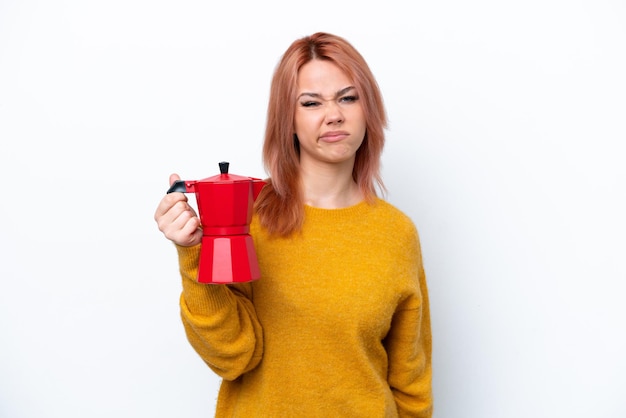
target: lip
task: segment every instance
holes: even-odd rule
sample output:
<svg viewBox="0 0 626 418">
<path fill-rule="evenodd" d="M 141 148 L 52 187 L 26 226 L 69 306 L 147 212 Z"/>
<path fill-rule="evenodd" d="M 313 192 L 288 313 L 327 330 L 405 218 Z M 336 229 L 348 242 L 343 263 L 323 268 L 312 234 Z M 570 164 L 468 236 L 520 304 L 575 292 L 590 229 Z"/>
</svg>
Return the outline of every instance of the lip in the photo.
<svg viewBox="0 0 626 418">
<path fill-rule="evenodd" d="M 345 131 L 330 131 L 325 133 L 319 137 L 320 140 L 326 142 L 337 142 L 342 140 L 348 137 L 349 133 Z"/>
</svg>

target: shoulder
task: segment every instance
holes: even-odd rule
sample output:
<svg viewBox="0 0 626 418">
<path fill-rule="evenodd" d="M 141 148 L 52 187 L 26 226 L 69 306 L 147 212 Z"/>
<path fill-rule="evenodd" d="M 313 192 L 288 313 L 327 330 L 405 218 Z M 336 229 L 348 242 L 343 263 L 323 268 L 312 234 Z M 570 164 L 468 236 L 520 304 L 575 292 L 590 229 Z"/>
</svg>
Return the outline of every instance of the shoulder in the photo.
<svg viewBox="0 0 626 418">
<path fill-rule="evenodd" d="M 385 234 L 392 238 L 396 245 L 405 250 L 417 253 L 421 252 L 421 248 L 419 234 L 416 225 L 410 216 L 400 209 L 384 199 L 378 198 L 373 206 L 373 211 L 377 212 L 380 220 L 378 224 Z"/>
<path fill-rule="evenodd" d="M 385 200 L 380 198 L 377 198 L 373 205 L 373 209 L 378 215 L 386 220 L 394 229 L 402 231 L 416 232 L 416 226 L 412 219 L 404 212 L 397 207 Z"/>
</svg>

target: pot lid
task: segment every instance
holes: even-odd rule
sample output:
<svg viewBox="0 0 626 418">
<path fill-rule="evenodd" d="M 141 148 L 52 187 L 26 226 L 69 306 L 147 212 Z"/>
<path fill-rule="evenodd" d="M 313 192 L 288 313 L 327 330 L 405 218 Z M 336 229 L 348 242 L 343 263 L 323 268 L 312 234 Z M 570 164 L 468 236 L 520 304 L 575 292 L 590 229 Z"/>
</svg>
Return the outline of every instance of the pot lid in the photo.
<svg viewBox="0 0 626 418">
<path fill-rule="evenodd" d="M 242 176 L 228 173 L 229 167 L 229 162 L 223 161 L 219 163 L 220 174 L 203 179 L 197 182 L 219 183 L 223 183 L 246 182 L 250 182 L 253 178 L 246 176 Z"/>
</svg>

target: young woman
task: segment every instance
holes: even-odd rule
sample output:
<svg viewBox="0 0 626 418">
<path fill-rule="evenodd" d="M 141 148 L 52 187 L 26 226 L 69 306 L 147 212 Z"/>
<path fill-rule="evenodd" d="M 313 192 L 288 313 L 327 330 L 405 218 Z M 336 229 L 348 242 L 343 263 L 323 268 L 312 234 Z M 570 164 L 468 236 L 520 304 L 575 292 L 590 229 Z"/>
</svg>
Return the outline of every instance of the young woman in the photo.
<svg viewBox="0 0 626 418">
<path fill-rule="evenodd" d="M 381 94 L 369 67 L 354 47 L 342 38 L 323 32 L 296 40 L 284 53 L 274 73 L 269 102 L 263 156 L 270 179 L 257 199 L 251 228 L 262 277 L 250 283 L 226 285 L 206 285 L 196 282 L 201 236 L 200 221 L 182 193 L 166 194 L 154 214 L 160 230 L 176 245 L 182 278 L 181 315 L 189 342 L 210 368 L 222 378 L 216 410 L 216 417 L 432 417 L 431 364 L 431 337 L 428 296 L 417 231 L 411 219 L 377 195 L 384 188 L 380 175 L 380 159 L 383 147 L 386 116 Z M 171 175 L 170 184 L 180 177 Z"/>
</svg>

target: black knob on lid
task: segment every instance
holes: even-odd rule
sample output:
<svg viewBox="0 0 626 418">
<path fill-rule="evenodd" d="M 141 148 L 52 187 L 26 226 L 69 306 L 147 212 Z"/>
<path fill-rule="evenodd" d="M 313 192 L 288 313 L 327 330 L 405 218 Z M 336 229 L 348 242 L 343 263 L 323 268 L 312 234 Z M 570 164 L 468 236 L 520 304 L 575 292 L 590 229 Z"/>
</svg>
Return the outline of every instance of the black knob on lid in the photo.
<svg viewBox="0 0 626 418">
<path fill-rule="evenodd" d="M 220 162 L 219 165 L 220 169 L 220 173 L 223 174 L 228 174 L 229 164 L 228 162 Z"/>
</svg>

